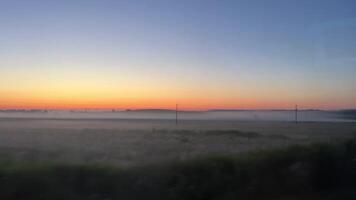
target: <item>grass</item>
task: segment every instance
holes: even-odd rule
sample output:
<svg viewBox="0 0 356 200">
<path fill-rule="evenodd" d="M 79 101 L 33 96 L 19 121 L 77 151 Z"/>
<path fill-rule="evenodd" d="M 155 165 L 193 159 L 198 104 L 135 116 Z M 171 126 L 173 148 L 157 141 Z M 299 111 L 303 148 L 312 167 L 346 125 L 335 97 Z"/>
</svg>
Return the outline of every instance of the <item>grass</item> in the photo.
<svg viewBox="0 0 356 200">
<path fill-rule="evenodd" d="M 263 138 L 278 139 L 288 140 L 290 139 L 288 136 L 277 134 L 264 135 L 256 132 L 244 132 L 237 130 L 212 130 L 210 131 L 206 131 L 205 134 L 208 135 L 229 135 L 233 137 L 239 137 L 251 139 L 259 138 Z"/>
<path fill-rule="evenodd" d="M 266 135 L 255 132 L 245 132 L 237 130 L 208 130 L 203 132 L 199 132 L 191 130 L 174 130 L 173 133 L 184 136 L 191 136 L 196 135 L 199 133 L 201 133 L 206 136 L 221 136 L 226 135 L 231 137 L 232 138 L 237 137 L 251 139 L 261 138 L 280 139 L 287 140 L 291 139 L 287 136 L 279 134 L 272 134 Z M 157 132 L 164 133 L 171 133 L 167 130 L 157 130 Z"/>
<path fill-rule="evenodd" d="M 0 161 L 0 199 L 9 200 L 15 199 L 38 200 L 75 200 L 107 200 L 111 199 L 130 200 L 150 199 L 159 200 L 193 200 L 278 199 L 356 199 L 356 194 L 352 188 L 356 188 L 356 141 L 349 141 L 342 144 L 336 145 L 316 144 L 308 146 L 295 146 L 285 149 L 265 151 L 258 151 L 236 156 L 226 156 L 203 158 L 181 162 L 160 164 L 126 169 L 121 169 L 117 167 L 90 165 L 68 165 L 52 163 L 29 163 L 5 161 Z"/>
</svg>

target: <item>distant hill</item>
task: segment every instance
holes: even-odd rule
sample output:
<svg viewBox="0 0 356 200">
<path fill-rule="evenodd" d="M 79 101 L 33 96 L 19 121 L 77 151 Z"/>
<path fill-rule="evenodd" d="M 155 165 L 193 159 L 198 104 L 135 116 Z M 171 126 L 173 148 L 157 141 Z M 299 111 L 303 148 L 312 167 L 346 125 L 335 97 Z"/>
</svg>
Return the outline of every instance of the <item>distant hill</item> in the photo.
<svg viewBox="0 0 356 200">
<path fill-rule="evenodd" d="M 268 111 L 266 112 L 273 111 L 279 111 L 277 112 L 286 111 L 294 111 L 294 109 L 211 109 L 207 111 L 212 112 L 238 112 L 255 111 Z M 299 109 L 299 111 L 322 111 L 324 110 L 312 109 Z"/>
<path fill-rule="evenodd" d="M 139 112 L 156 113 L 169 113 L 176 112 L 176 110 L 168 109 L 136 109 L 134 110 L 126 110 L 126 112 Z M 203 113 L 208 111 L 195 111 L 183 110 L 179 110 L 178 109 L 179 113 L 185 112 L 183 113 Z"/>
<path fill-rule="evenodd" d="M 165 109 L 136 109 L 134 110 L 125 110 L 128 112 L 160 112 L 158 113 L 167 112 L 175 112 L 175 110 Z"/>
</svg>

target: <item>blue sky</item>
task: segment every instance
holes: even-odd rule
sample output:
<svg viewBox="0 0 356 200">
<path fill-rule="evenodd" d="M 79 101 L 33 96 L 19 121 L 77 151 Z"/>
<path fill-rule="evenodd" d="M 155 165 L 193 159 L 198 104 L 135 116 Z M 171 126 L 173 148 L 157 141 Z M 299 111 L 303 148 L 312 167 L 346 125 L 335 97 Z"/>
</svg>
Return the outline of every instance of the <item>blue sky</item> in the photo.
<svg viewBox="0 0 356 200">
<path fill-rule="evenodd" d="M 287 107 L 298 102 L 306 107 L 327 108 L 343 108 L 356 107 L 356 64 L 356 42 L 354 38 L 356 34 L 356 2 L 339 0 L 315 0 L 227 1 L 111 1 L 107 0 L 59 1 L 12 1 L 0 1 L 0 92 L 4 94 L 3 102 L 17 101 L 17 104 L 5 103 L 3 107 L 26 105 L 30 101 L 38 105 L 64 101 L 68 104 L 71 95 L 77 93 L 77 98 L 84 102 L 91 101 L 93 106 L 100 106 L 122 98 L 129 100 L 147 99 L 154 106 L 160 105 L 151 102 L 160 102 L 158 94 L 168 101 L 181 101 L 190 108 L 198 107 L 196 101 L 208 101 L 205 107 L 248 108 Z M 31 93 L 50 93 L 50 100 L 39 95 L 31 96 Z M 136 104 L 148 107 L 150 103 L 140 102 Z M 77 89 L 66 94 L 64 90 L 71 91 L 71 86 Z M 110 100 L 102 96 L 110 96 Z M 17 99 L 12 96 L 22 97 Z"/>
</svg>

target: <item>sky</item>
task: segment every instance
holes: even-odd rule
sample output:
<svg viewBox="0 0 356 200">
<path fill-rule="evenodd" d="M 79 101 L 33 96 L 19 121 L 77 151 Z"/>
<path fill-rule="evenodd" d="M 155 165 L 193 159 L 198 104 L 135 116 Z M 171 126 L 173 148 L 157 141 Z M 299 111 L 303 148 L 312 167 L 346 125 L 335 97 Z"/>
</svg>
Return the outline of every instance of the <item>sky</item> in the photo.
<svg viewBox="0 0 356 200">
<path fill-rule="evenodd" d="M 181 108 L 191 110 L 218 109 L 284 109 L 293 108 L 296 104 L 305 109 L 343 109 L 356 108 L 356 0 L 271 0 L 267 1 L 247 0 L 193 0 L 167 1 L 149 0 L 144 1 L 128 0 L 63 0 L 59 1 L 45 0 L 0 0 L 0 108 L 5 109 L 15 108 L 68 109 L 98 108 L 103 109 L 174 108 L 177 103 Z"/>
</svg>

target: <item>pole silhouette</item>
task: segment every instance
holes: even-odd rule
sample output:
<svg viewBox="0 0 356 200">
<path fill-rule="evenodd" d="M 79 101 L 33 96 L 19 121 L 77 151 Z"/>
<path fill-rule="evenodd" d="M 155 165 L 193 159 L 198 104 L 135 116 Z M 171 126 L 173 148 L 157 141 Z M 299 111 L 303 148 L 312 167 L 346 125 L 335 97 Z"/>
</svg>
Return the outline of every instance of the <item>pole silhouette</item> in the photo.
<svg viewBox="0 0 356 200">
<path fill-rule="evenodd" d="M 298 105 L 296 105 L 295 108 L 295 122 L 297 125 L 298 121 Z"/>
<path fill-rule="evenodd" d="M 176 113 L 175 120 L 176 126 L 178 123 L 178 104 L 176 104 L 176 111 L 175 115 Z"/>
</svg>

